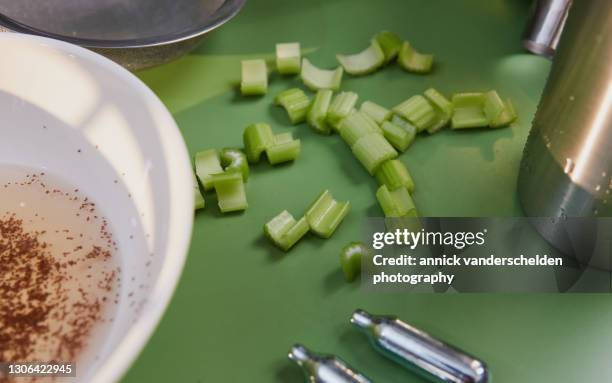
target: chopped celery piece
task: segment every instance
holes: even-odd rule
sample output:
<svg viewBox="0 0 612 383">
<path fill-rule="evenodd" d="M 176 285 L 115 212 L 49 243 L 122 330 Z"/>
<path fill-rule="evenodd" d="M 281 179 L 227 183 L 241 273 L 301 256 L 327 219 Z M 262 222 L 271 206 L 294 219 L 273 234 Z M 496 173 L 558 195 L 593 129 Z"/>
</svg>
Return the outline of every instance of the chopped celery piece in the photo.
<svg viewBox="0 0 612 383">
<path fill-rule="evenodd" d="M 337 127 L 340 121 L 344 118 L 348 116 L 353 111 L 354 107 L 357 102 L 358 98 L 357 94 L 353 92 L 341 92 L 335 96 L 329 108 L 327 115 L 327 121 L 332 127 Z"/>
<path fill-rule="evenodd" d="M 436 122 L 430 127 L 426 130 L 431 134 L 434 133 L 446 126 L 449 122 L 452 116 L 453 112 L 453 106 L 451 102 L 434 88 L 428 88 L 424 93 L 425 98 L 431 103 L 436 111 L 437 115 Z"/>
<path fill-rule="evenodd" d="M 343 55 L 339 54 L 335 56 L 346 72 L 353 75 L 363 75 L 371 73 L 375 71 L 385 63 L 385 54 L 376 39 L 372 39 L 369 47 L 359 53 L 351 55 Z"/>
<path fill-rule="evenodd" d="M 309 226 L 304 216 L 298 222 L 294 218 L 288 211 L 285 210 L 264 225 L 264 233 L 274 244 L 286 252 L 305 235 L 309 230 Z"/>
<path fill-rule="evenodd" d="M 411 132 L 403 128 L 388 121 L 383 121 L 382 125 L 383 135 L 392 146 L 399 151 L 404 152 L 411 144 L 414 140 L 416 135 L 416 128 Z"/>
<path fill-rule="evenodd" d="M 300 44 L 297 42 L 293 43 L 282 43 L 276 44 L 276 63 L 278 72 L 282 74 L 299 74 L 300 72 L 301 55 L 300 50 Z"/>
<path fill-rule="evenodd" d="M 517 117 L 517 115 L 513 105 L 510 99 L 505 102 L 505 106 L 504 110 L 496 120 L 490 121 L 490 127 L 495 128 L 506 126 L 513 122 Z"/>
<path fill-rule="evenodd" d="M 299 156 L 301 148 L 301 143 L 299 139 L 293 139 L 292 133 L 283 133 L 275 136 L 275 143 L 266 149 L 266 153 L 269 163 L 273 165 L 286 162 L 293 161 Z"/>
<path fill-rule="evenodd" d="M 396 151 L 382 135 L 378 133 L 372 133 L 359 138 L 357 141 L 352 147 L 352 152 L 367 170 L 372 176 L 383 162 L 397 157 L 398 153 Z"/>
<path fill-rule="evenodd" d="M 433 63 L 433 55 L 429 54 L 422 54 L 418 52 L 406 41 L 402 46 L 399 53 L 398 62 L 402 68 L 410 72 L 417 73 L 427 73 L 431 71 Z"/>
<path fill-rule="evenodd" d="M 245 210 L 248 206 L 242 175 L 236 172 L 223 173 L 212 175 L 212 182 L 216 191 L 218 201 L 218 205 L 222 213 Z"/>
<path fill-rule="evenodd" d="M 282 106 L 287 112 L 290 120 L 292 124 L 297 124 L 305 121 L 311 102 L 308 96 L 299 88 L 294 88 L 281 92 L 275 99 L 275 103 Z"/>
<path fill-rule="evenodd" d="M 223 165 L 225 172 L 240 172 L 245 182 L 248 180 L 249 172 L 249 167 L 247 159 L 245 154 L 241 150 L 233 148 L 225 148 L 221 150 L 220 155 L 221 164 Z"/>
<path fill-rule="evenodd" d="M 326 89 L 339 90 L 343 73 L 343 69 L 341 66 L 333 70 L 329 70 L 321 69 L 313 65 L 305 58 L 302 59 L 301 77 L 304 84 L 309 88 L 314 91 L 321 89 Z"/>
<path fill-rule="evenodd" d="M 358 139 L 366 135 L 374 133 L 379 133 L 380 129 L 373 120 L 367 118 L 365 114 L 356 111 L 355 113 L 351 114 L 342 120 L 341 121 L 338 128 L 342 139 L 351 147 L 356 143 Z"/>
<path fill-rule="evenodd" d="M 252 163 L 258 162 L 262 152 L 275 143 L 275 139 L 269 124 L 263 123 L 257 123 L 248 126 L 243 133 L 243 140 L 248 161 Z"/>
<path fill-rule="evenodd" d="M 384 213 L 385 217 L 417 217 L 418 213 L 411 197 L 407 189 L 405 188 L 400 188 L 390 191 L 387 186 L 383 184 L 379 188 L 376 193 L 377 199 Z"/>
<path fill-rule="evenodd" d="M 214 187 L 211 181 L 212 175 L 223 172 L 220 160 L 219 155 L 216 149 L 209 149 L 196 153 L 195 158 L 195 165 L 196 173 L 205 191 L 211 190 Z"/>
<path fill-rule="evenodd" d="M 393 108 L 393 112 L 406 119 L 416 127 L 418 132 L 425 130 L 433 126 L 436 121 L 436 111 L 426 98 L 420 95 L 415 95 L 397 106 Z"/>
<path fill-rule="evenodd" d="M 267 91 L 268 75 L 265 61 L 262 59 L 256 59 L 254 60 L 245 60 L 241 62 L 242 70 L 241 93 L 244 95 L 264 95 Z"/>
<path fill-rule="evenodd" d="M 501 115 L 505 109 L 505 104 L 494 89 L 484 94 L 484 101 L 483 110 L 489 122 L 496 121 Z"/>
<path fill-rule="evenodd" d="M 327 123 L 327 116 L 333 94 L 333 91 L 328 89 L 320 89 L 317 93 L 310 109 L 307 115 L 307 121 L 318 133 L 329 134 L 331 129 Z"/>
<path fill-rule="evenodd" d="M 373 119 L 377 124 L 382 125 L 383 122 L 391 118 L 392 112 L 389 110 L 377 104 L 370 101 L 366 101 L 361 104 L 360 111 Z"/>
<path fill-rule="evenodd" d="M 483 93 L 462 93 L 453 95 L 452 99 L 453 109 L 454 109 L 451 121 L 451 126 L 453 129 L 478 128 L 489 126 L 489 122 L 483 109 L 484 107 L 485 97 Z"/>
<path fill-rule="evenodd" d="M 351 282 L 358 278 L 361 272 L 362 259 L 371 256 L 371 249 L 365 244 L 361 242 L 351 242 L 343 248 L 340 254 L 340 264 L 344 275 L 347 282 Z"/>
<path fill-rule="evenodd" d="M 395 58 L 398 54 L 402 45 L 402 41 L 398 35 L 392 32 L 387 31 L 383 31 L 375 35 L 374 39 L 375 38 L 379 44 L 385 56 L 385 63 L 388 63 Z"/>
<path fill-rule="evenodd" d="M 405 129 L 410 135 L 415 136 L 417 132 L 417 128 L 409 122 L 403 118 L 397 115 L 393 115 L 390 122 Z"/>
<path fill-rule="evenodd" d="M 339 225 L 347 214 L 350 208 L 350 202 L 345 202 L 341 203 L 335 200 L 329 191 L 325 189 L 307 211 L 305 215 L 311 231 L 323 238 L 329 238 Z"/>
<path fill-rule="evenodd" d="M 386 185 L 389 190 L 394 190 L 403 187 L 407 189 L 409 193 L 413 193 L 415 186 L 413 180 L 406 167 L 399 159 L 394 159 L 384 162 L 376 173 L 376 177 L 381 185 Z"/>
<path fill-rule="evenodd" d="M 194 210 L 204 209 L 205 205 L 205 200 L 201 192 L 198 181 L 195 175 L 193 177 L 194 200 Z"/>
</svg>

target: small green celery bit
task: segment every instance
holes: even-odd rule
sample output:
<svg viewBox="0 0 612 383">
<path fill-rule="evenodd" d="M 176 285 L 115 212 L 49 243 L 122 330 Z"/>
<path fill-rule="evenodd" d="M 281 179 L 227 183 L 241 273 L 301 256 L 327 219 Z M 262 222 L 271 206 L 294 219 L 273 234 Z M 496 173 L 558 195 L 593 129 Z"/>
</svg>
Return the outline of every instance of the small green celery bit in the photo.
<svg viewBox="0 0 612 383">
<path fill-rule="evenodd" d="M 341 120 L 351 114 L 358 99 L 358 95 L 353 92 L 341 92 L 335 96 L 329 108 L 327 115 L 327 122 L 333 127 L 337 127 Z"/>
<path fill-rule="evenodd" d="M 402 68 L 409 72 L 418 73 L 427 73 L 431 71 L 433 64 L 433 55 L 429 54 L 422 54 L 418 52 L 406 41 L 402 46 L 399 53 L 398 62 Z"/>
<path fill-rule="evenodd" d="M 264 233 L 274 244 L 284 251 L 287 251 L 301 239 L 310 229 L 305 217 L 303 217 L 297 222 L 292 215 L 287 211 L 285 210 L 264 225 Z"/>
<path fill-rule="evenodd" d="M 489 125 L 489 121 L 486 116 L 484 111 L 485 95 L 482 93 L 462 93 L 453 95 L 452 102 L 454 111 L 451 121 L 451 126 L 453 129 L 476 128 L 485 127 Z"/>
<path fill-rule="evenodd" d="M 346 117 L 339 123 L 338 128 L 342 138 L 351 148 L 357 141 L 357 140 L 366 135 L 374 133 L 380 133 L 380 129 L 376 123 L 361 112 L 355 112 Z"/>
<path fill-rule="evenodd" d="M 314 91 L 324 89 L 339 90 L 343 73 L 343 68 L 340 66 L 334 70 L 329 70 L 321 69 L 313 65 L 304 57 L 302 61 L 301 76 L 303 83 L 310 89 Z"/>
<path fill-rule="evenodd" d="M 340 264 L 344 275 L 347 282 L 351 282 L 357 279 L 361 273 L 362 259 L 371 257 L 372 253 L 371 249 L 367 245 L 362 242 L 351 242 L 343 248 L 340 254 Z"/>
<path fill-rule="evenodd" d="M 248 162 L 246 156 L 240 149 L 232 148 L 225 148 L 221 150 L 220 155 L 221 164 L 223 165 L 225 172 L 239 172 L 242 176 L 245 183 L 248 179 L 249 175 L 249 167 Z"/>
<path fill-rule="evenodd" d="M 298 139 L 294 139 L 292 133 L 282 133 L 275 136 L 273 145 L 269 146 L 266 150 L 266 154 L 269 162 L 272 165 L 296 160 L 300 154 L 301 148 L 301 141 Z"/>
<path fill-rule="evenodd" d="M 512 103 L 510 99 L 506 99 L 504 110 L 496 120 L 490 121 L 490 127 L 493 128 L 503 127 L 508 125 L 516 120 L 517 116 L 516 112 Z"/>
<path fill-rule="evenodd" d="M 263 95 L 267 93 L 268 77 L 267 67 L 264 59 L 255 59 L 253 60 L 245 60 L 241 62 L 242 70 L 241 93 L 244 95 Z"/>
<path fill-rule="evenodd" d="M 388 63 L 397 57 L 402 45 L 402 41 L 398 35 L 392 32 L 388 31 L 382 31 L 375 35 L 374 37 L 380 46 L 385 56 L 385 63 Z"/>
<path fill-rule="evenodd" d="M 379 133 L 372 133 L 359 138 L 352 148 L 353 153 L 371 175 L 373 175 L 384 162 L 390 159 L 396 158 L 398 154 L 391 144 Z"/>
<path fill-rule="evenodd" d="M 263 123 L 256 123 L 248 126 L 243 133 L 243 140 L 248 162 L 255 163 L 259 161 L 262 153 L 276 141 L 270 125 Z"/>
<path fill-rule="evenodd" d="M 242 175 L 238 172 L 228 172 L 224 173 L 216 174 L 212 176 L 212 182 L 216 191 L 218 203 L 221 212 L 225 213 L 245 210 L 248 206 Z"/>
<path fill-rule="evenodd" d="M 405 188 L 410 193 L 414 192 L 415 186 L 414 182 L 405 165 L 399 159 L 393 159 L 383 163 L 378 170 L 375 175 L 378 181 L 382 185 L 386 185 L 388 189 L 392 191 L 401 188 Z"/>
<path fill-rule="evenodd" d="M 383 131 L 383 135 L 386 140 L 396 149 L 403 152 L 411 145 L 415 138 L 416 134 L 416 128 L 411 132 L 393 123 L 388 121 L 384 121 L 381 127 Z"/>
<path fill-rule="evenodd" d="M 219 155 L 216 149 L 209 149 L 196 153 L 195 158 L 195 165 L 196 173 L 205 191 L 211 190 L 214 187 L 211 181 L 212 179 L 212 175 L 223 172 L 220 160 Z"/>
<path fill-rule="evenodd" d="M 397 114 L 401 117 L 407 120 L 416 127 L 418 132 L 425 130 L 433 126 L 436 121 L 436 111 L 426 98 L 420 95 L 416 95 L 393 108 L 393 112 Z"/>
<path fill-rule="evenodd" d="M 434 88 L 428 88 L 424 93 L 425 98 L 431 103 L 436 111 L 437 116 L 436 121 L 432 126 L 427 129 L 428 133 L 432 134 L 436 132 L 446 126 L 449 122 L 453 114 L 453 106 L 451 102 L 444 96 Z"/>
<path fill-rule="evenodd" d="M 360 112 L 365 114 L 372 118 L 378 125 L 382 125 L 383 122 L 390 119 L 392 115 L 391 111 L 373 102 L 369 101 L 364 101 L 360 108 Z"/>
<path fill-rule="evenodd" d="M 290 120 L 292 124 L 297 124 L 306 120 L 306 117 L 311 104 L 309 97 L 299 88 L 293 88 L 282 92 L 276 96 L 275 103 L 282 106 L 287 112 Z"/>
<path fill-rule="evenodd" d="M 353 75 L 363 75 L 371 73 L 375 71 L 385 63 L 385 54 L 376 39 L 372 39 L 368 48 L 356 54 L 350 55 L 343 55 L 339 54 L 335 56 L 346 72 Z"/>
<path fill-rule="evenodd" d="M 418 131 L 416 127 L 409 122 L 403 118 L 397 115 L 393 115 L 390 122 L 405 129 L 411 135 L 415 137 Z"/>
<path fill-rule="evenodd" d="M 194 173 L 193 178 L 194 200 L 194 210 L 204 209 L 205 205 L 205 200 L 201 192 L 198 181 Z"/>
<path fill-rule="evenodd" d="M 278 72 L 285 75 L 290 74 L 299 74 L 300 72 L 301 55 L 300 48 L 300 43 L 296 42 L 292 43 L 282 43 L 276 44 L 276 63 Z"/>
<path fill-rule="evenodd" d="M 333 91 L 328 89 L 320 89 L 317 93 L 310 109 L 307 115 L 307 122 L 318 132 L 324 134 L 329 134 L 331 130 L 330 126 L 327 123 L 327 117 L 333 94 Z"/>
<path fill-rule="evenodd" d="M 335 200 L 329 191 L 325 189 L 306 212 L 305 216 L 311 231 L 323 238 L 329 238 L 340 224 L 350 209 L 350 202 L 345 202 L 341 203 Z"/>
<path fill-rule="evenodd" d="M 406 188 L 400 188 L 393 190 L 389 190 L 387 186 L 383 184 L 378 188 L 376 195 L 378 201 L 384 213 L 385 217 L 417 217 L 418 213 L 409 192 Z"/>
</svg>

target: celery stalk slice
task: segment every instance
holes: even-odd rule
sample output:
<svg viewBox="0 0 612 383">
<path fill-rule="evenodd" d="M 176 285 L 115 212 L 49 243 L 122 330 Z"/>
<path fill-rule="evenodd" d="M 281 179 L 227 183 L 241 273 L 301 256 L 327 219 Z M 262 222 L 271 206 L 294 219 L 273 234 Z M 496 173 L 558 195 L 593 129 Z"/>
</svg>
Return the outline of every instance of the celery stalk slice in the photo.
<svg viewBox="0 0 612 383">
<path fill-rule="evenodd" d="M 397 150 L 403 152 L 411 145 L 415 138 L 416 134 L 416 128 L 411 132 L 391 122 L 387 121 L 383 121 L 382 125 L 383 135 L 388 142 Z"/>
<path fill-rule="evenodd" d="M 351 147 L 356 143 L 358 139 L 366 135 L 374 133 L 380 133 L 380 129 L 373 120 L 366 117 L 366 115 L 360 112 L 355 112 L 343 119 L 339 124 L 338 129 L 343 140 Z"/>
<path fill-rule="evenodd" d="M 347 73 L 358 76 L 372 73 L 382 66 L 385 62 L 385 54 L 376 39 L 372 39 L 369 47 L 356 54 L 350 55 L 345 55 L 339 54 L 335 56 Z"/>
<path fill-rule="evenodd" d="M 329 108 L 327 115 L 327 122 L 333 127 L 337 130 L 338 125 L 341 120 L 349 115 L 353 111 L 354 107 L 357 102 L 358 98 L 357 94 L 353 92 L 341 92 L 335 96 Z"/>
<path fill-rule="evenodd" d="M 327 123 L 327 117 L 333 94 L 333 91 L 328 89 L 320 89 L 317 93 L 310 109 L 307 115 L 307 120 L 311 127 L 312 127 L 318 132 L 324 134 L 329 134 L 331 130 L 330 126 Z"/>
<path fill-rule="evenodd" d="M 401 127 L 408 132 L 409 135 L 417 137 L 416 136 L 416 135 L 418 131 L 416 127 L 409 122 L 403 118 L 397 115 L 393 115 L 390 122 L 393 124 Z"/>
<path fill-rule="evenodd" d="M 428 88 L 424 93 L 425 98 L 430 102 L 436 111 L 437 116 L 437 120 L 432 126 L 427 129 L 428 133 L 432 134 L 436 132 L 446 126 L 449 122 L 452 116 L 453 112 L 453 106 L 451 102 L 439 92 L 433 88 Z"/>
<path fill-rule="evenodd" d="M 516 120 L 517 116 L 516 112 L 512 103 L 510 99 L 507 99 L 504 105 L 505 106 L 503 111 L 498 118 L 490 122 L 490 128 L 497 128 L 506 126 Z"/>
<path fill-rule="evenodd" d="M 340 264 L 344 275 L 347 282 L 351 282 L 357 279 L 361 272 L 362 259 L 365 258 L 371 257 L 372 251 L 367 245 L 361 242 L 351 242 L 343 248 L 340 254 Z"/>
<path fill-rule="evenodd" d="M 195 158 L 195 165 L 196 173 L 205 191 L 211 190 L 214 187 L 211 181 L 212 179 L 212 175 L 223 172 L 220 160 L 219 155 L 216 149 L 209 149 L 196 153 Z"/>
<path fill-rule="evenodd" d="M 396 158 L 398 154 L 391 144 L 379 133 L 372 133 L 359 138 L 352 147 L 352 151 L 353 153 L 371 175 L 373 175 L 382 163 L 390 159 Z"/>
<path fill-rule="evenodd" d="M 227 173 L 223 173 L 212 175 L 212 182 L 216 191 L 218 201 L 218 205 L 222 213 L 245 210 L 248 206 L 242 175 L 237 172 L 231 172 Z"/>
<path fill-rule="evenodd" d="M 374 37 L 379 44 L 384 54 L 385 58 L 385 63 L 388 63 L 397 57 L 402 45 L 402 41 L 398 35 L 392 32 L 386 31 L 381 31 Z"/>
<path fill-rule="evenodd" d="M 301 65 L 301 58 L 300 43 L 295 42 L 293 43 L 282 43 L 276 44 L 276 63 L 278 72 L 285 75 L 290 74 L 300 74 Z"/>
<path fill-rule="evenodd" d="M 242 176 L 245 183 L 248 179 L 249 175 L 249 167 L 247 159 L 245 154 L 241 150 L 234 148 L 223 148 L 220 153 L 220 160 L 225 172 L 239 172 Z"/>
<path fill-rule="evenodd" d="M 361 104 L 360 111 L 373 119 L 378 125 L 382 125 L 383 122 L 389 120 L 392 115 L 391 111 L 373 102 L 369 101 L 365 101 Z"/>
<path fill-rule="evenodd" d="M 196 211 L 205 207 L 205 200 L 201 192 L 199 184 L 195 174 L 193 176 L 194 202 L 194 210 Z"/>
<path fill-rule="evenodd" d="M 243 133 L 243 140 L 248 162 L 255 163 L 260 160 L 261 153 L 265 151 L 269 147 L 274 144 L 275 140 L 274 134 L 272 132 L 270 125 L 263 123 L 256 123 L 248 126 Z"/>
<path fill-rule="evenodd" d="M 426 98 L 420 95 L 415 95 L 392 109 L 394 113 L 395 113 L 407 120 L 417 128 L 418 132 L 425 130 L 433 126 L 436 121 L 436 111 Z"/>
<path fill-rule="evenodd" d="M 242 70 L 241 93 L 244 95 L 262 95 L 267 92 L 268 78 L 267 66 L 263 59 L 256 59 L 254 60 L 245 60 L 241 62 Z"/>
<path fill-rule="evenodd" d="M 452 100 L 453 109 L 454 109 L 451 121 L 451 127 L 454 129 L 477 128 L 485 127 L 489 125 L 489 121 L 486 116 L 484 110 L 485 97 L 483 93 L 461 93 L 453 95 Z"/>
<path fill-rule="evenodd" d="M 407 189 L 410 194 L 415 190 L 415 185 L 413 180 L 405 165 L 399 159 L 393 159 L 383 163 L 378 170 L 375 175 L 381 185 L 386 185 L 389 190 L 394 190 L 402 187 Z"/>
<path fill-rule="evenodd" d="M 330 70 L 320 69 L 312 64 L 304 57 L 302 60 L 301 77 L 304 84 L 310 89 L 314 91 L 324 89 L 339 90 L 343 73 L 343 68 L 340 66 L 334 70 Z"/>
<path fill-rule="evenodd" d="M 301 148 L 301 143 L 299 139 L 293 139 L 292 133 L 283 133 L 275 136 L 275 143 L 266 149 L 266 153 L 269 163 L 272 165 L 296 160 L 300 154 Z"/>
<path fill-rule="evenodd" d="M 350 209 L 350 202 L 341 202 L 336 201 L 328 190 L 324 190 L 306 212 L 305 216 L 311 231 L 323 238 L 329 238 L 334 232 L 348 213 Z"/>
<path fill-rule="evenodd" d="M 505 105 L 501 98 L 495 90 L 491 90 L 493 91 L 486 92 L 484 96 L 485 100 L 484 99 L 483 111 L 489 122 L 497 121 L 505 109 Z"/>
<path fill-rule="evenodd" d="M 308 96 L 299 88 L 293 88 L 282 92 L 276 96 L 275 103 L 282 106 L 286 111 L 292 124 L 297 124 L 305 121 L 311 102 Z"/>
<path fill-rule="evenodd" d="M 387 186 L 383 184 L 379 188 L 376 193 L 377 199 L 384 213 L 385 217 L 417 217 L 418 213 L 411 197 L 407 189 L 405 188 L 400 188 L 390 191 Z"/>
<path fill-rule="evenodd" d="M 410 72 L 422 74 L 423 73 L 427 73 L 431 71 L 433 64 L 433 55 L 429 54 L 422 54 L 418 52 L 411 46 L 409 42 L 405 41 L 402 46 L 399 53 L 398 62 L 403 69 Z"/>
<path fill-rule="evenodd" d="M 309 226 L 304 216 L 298 221 L 287 211 L 285 210 L 264 225 L 264 233 L 273 243 L 284 251 L 288 251 L 293 246 L 309 231 Z"/>
</svg>

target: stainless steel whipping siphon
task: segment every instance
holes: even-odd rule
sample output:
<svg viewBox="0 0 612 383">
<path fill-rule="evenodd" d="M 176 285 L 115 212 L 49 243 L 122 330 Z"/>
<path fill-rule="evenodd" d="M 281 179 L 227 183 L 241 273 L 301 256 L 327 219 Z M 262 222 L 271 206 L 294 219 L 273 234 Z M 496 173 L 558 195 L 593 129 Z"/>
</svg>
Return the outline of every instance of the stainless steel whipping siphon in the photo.
<svg viewBox="0 0 612 383">
<path fill-rule="evenodd" d="M 311 383 L 372 383 L 372 381 L 348 365 L 341 359 L 332 355 L 315 354 L 302 345 L 296 344 L 291 349 L 288 355 L 289 358 L 301 367 L 305 375 L 306 382 Z"/>
<path fill-rule="evenodd" d="M 374 316 L 362 310 L 356 310 L 350 319 L 351 323 L 367 335 L 374 347 L 384 355 L 426 378 L 434 382 L 457 383 L 482 383 L 489 382 L 490 376 L 485 363 L 454 347 L 445 343 L 418 329 L 394 317 L 386 316 Z"/>
</svg>

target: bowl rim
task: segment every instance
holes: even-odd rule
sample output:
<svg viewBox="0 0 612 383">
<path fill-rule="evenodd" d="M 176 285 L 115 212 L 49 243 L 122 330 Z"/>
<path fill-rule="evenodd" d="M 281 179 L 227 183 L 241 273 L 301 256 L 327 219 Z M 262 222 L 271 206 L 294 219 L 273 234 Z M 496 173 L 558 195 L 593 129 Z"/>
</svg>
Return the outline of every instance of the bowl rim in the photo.
<svg viewBox="0 0 612 383">
<path fill-rule="evenodd" d="M 163 263 L 160 268 L 160 275 L 151 289 L 151 294 L 138 318 L 114 350 L 93 374 L 92 382 L 116 382 L 126 373 L 151 337 L 167 308 L 178 284 L 186 261 L 192 234 L 194 216 L 193 212 L 194 200 L 193 191 L 188 187 L 179 187 L 192 183 L 193 173 L 191 162 L 185 142 L 171 114 L 158 97 L 137 77 L 116 63 L 94 52 L 69 43 L 44 37 L 15 33 L 0 33 L 0 41 L 11 41 L 24 42 L 28 49 L 38 46 L 55 49 L 63 53 L 73 55 L 76 60 L 81 59 L 85 65 L 99 66 L 120 81 L 128 85 L 150 110 L 155 114 L 157 123 L 153 125 L 157 130 L 164 147 L 166 164 L 173 171 L 168 174 L 171 193 L 175 198 L 171 206 L 170 214 L 180 225 L 168 226 L 168 245 Z"/>
<path fill-rule="evenodd" d="M 24 24 L 12 18 L 0 13 L 0 27 L 4 27 L 10 31 L 52 38 L 88 48 L 101 49 L 126 49 L 155 47 L 173 44 L 199 37 L 221 26 L 238 14 L 245 4 L 247 0 L 226 0 L 215 16 L 209 22 L 197 27 L 183 31 L 170 33 L 163 35 L 144 38 L 135 38 L 120 40 L 113 40 L 81 38 L 50 32 Z"/>
</svg>

